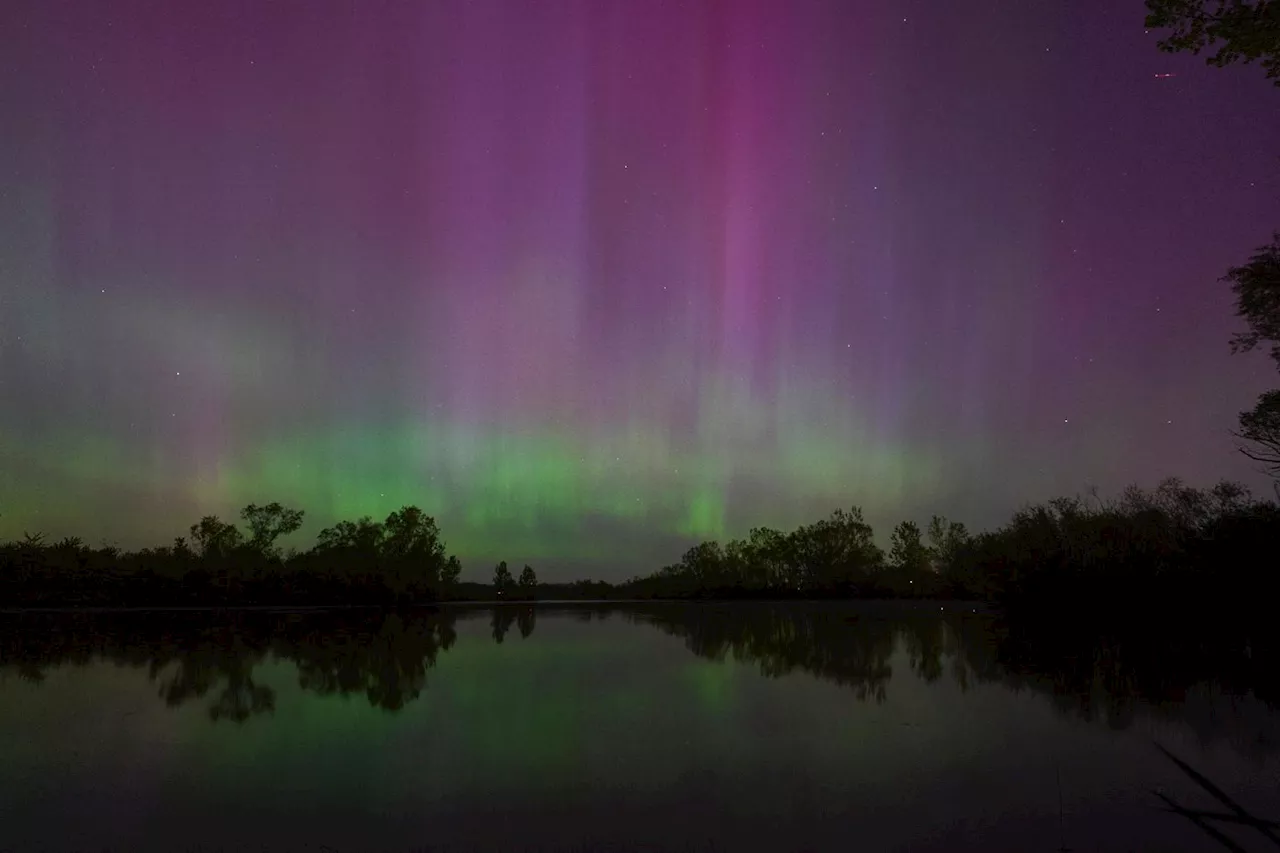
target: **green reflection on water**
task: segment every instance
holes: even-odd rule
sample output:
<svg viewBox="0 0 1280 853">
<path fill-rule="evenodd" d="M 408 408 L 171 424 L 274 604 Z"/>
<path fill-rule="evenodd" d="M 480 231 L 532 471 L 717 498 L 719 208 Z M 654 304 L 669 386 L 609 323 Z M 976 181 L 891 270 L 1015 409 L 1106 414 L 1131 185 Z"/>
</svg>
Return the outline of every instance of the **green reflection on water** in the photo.
<svg viewBox="0 0 1280 853">
<path fill-rule="evenodd" d="M 1009 640 L 987 615 L 895 606 L 653 605 L 602 610 L 511 605 L 399 614 L 378 612 L 23 616 L 0 624 L 0 729 L 16 734 L 1 748 L 0 803 L 12 803 L 8 824 L 38 832 L 34 816 L 97 806 L 124 822 L 109 831 L 130 844 L 160 814 L 216 815 L 230 827 L 261 819 L 339 831 L 325 821 L 442 820 L 515 809 L 509 824 L 528 828 L 538 814 L 594 815 L 607 835 L 610 815 L 639 802 L 661 814 L 701 814 L 786 825 L 798 815 L 883 812 L 936 783 L 940 798 L 991 796 L 1032 797 L 1046 763 L 1102 761 L 1111 775 L 1123 761 L 1143 767 L 1147 734 L 1118 742 L 1107 727 L 1080 727 L 1073 721 L 1091 716 L 1121 728 L 1172 713 L 1156 694 L 1138 692 L 1157 681 L 1142 672 L 1109 679 L 1024 657 L 1008 667 Z M 1228 742 L 1257 742 L 1257 730 L 1231 729 L 1224 714 L 1213 718 Z M 1071 659 L 1105 661 L 1109 672 L 1125 672 L 1123 658 L 1079 655 Z M 103 830 L 98 812 L 80 815 L 78 824 Z M 480 821 L 470 832 L 501 832 L 501 823 Z M 1192 696 L 1167 671 L 1158 683 Z M 1085 681 L 1103 688 L 1088 697 L 1073 690 Z M 128 808 L 99 805 L 114 794 L 131 804 Z M 1274 727 L 1274 713 L 1251 723 Z"/>
</svg>

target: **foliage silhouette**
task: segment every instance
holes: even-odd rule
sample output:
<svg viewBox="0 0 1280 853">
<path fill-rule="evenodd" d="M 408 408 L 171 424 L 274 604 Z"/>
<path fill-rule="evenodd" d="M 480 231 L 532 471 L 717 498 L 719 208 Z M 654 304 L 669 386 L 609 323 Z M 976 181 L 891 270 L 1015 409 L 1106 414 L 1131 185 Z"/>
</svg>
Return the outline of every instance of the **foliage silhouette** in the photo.
<svg viewBox="0 0 1280 853">
<path fill-rule="evenodd" d="M 1267 473 L 1280 480 L 1280 390 L 1272 390 L 1262 394 L 1251 411 L 1241 413 L 1239 417 L 1239 430 L 1235 435 L 1253 445 L 1244 445 L 1240 449 L 1246 456 L 1262 464 Z"/>
<path fill-rule="evenodd" d="M 196 524 L 192 525 L 189 532 L 191 540 L 195 545 L 199 555 L 208 558 L 223 558 L 231 556 L 243 544 L 243 538 L 239 530 L 233 525 L 222 521 L 216 516 L 205 516 Z"/>
<path fill-rule="evenodd" d="M 501 596 L 510 592 L 514 586 L 515 582 L 505 561 L 501 561 L 495 568 L 492 584 L 496 595 Z"/>
<path fill-rule="evenodd" d="M 921 531 L 913 521 L 902 521 L 892 532 L 889 558 L 891 566 L 901 572 L 914 574 L 926 571 L 932 567 L 933 556 L 929 548 L 924 545 Z"/>
<path fill-rule="evenodd" d="M 1267 74 L 1280 87 L 1280 3 L 1273 0 L 1147 0 L 1147 27 L 1173 28 L 1174 32 L 1158 44 L 1166 52 L 1188 51 L 1197 55 L 1201 49 L 1222 42 L 1208 62 L 1219 67 L 1241 60 L 1246 63 L 1260 59 Z M 1234 335 L 1231 344 L 1233 352 L 1249 351 L 1262 344 L 1271 344 L 1270 356 L 1280 368 L 1280 232 L 1275 232 L 1271 243 L 1258 248 L 1246 264 L 1230 268 L 1222 280 L 1231 284 L 1238 316 L 1245 320 L 1249 331 Z M 1277 492 L 1280 496 L 1280 390 L 1262 394 L 1251 411 L 1239 413 L 1236 437 L 1248 442 L 1240 447 L 1242 453 L 1263 465 L 1263 470 L 1276 479 Z"/>
<path fill-rule="evenodd" d="M 1278 585 L 1262 558 L 1273 554 L 1280 537 L 1280 506 L 1254 498 L 1244 486 L 1226 481 L 1203 491 L 1169 478 L 1150 492 L 1131 485 L 1116 500 L 1087 502 L 1078 497 L 1060 498 L 1020 509 L 1006 526 L 971 537 L 964 525 L 935 516 L 929 525 L 931 546 L 924 546 L 918 526 L 906 521 L 894 531 L 888 563 L 871 543 L 871 530 L 854 510 L 786 534 L 766 529 L 753 530 L 749 539 L 724 545 L 709 541 L 691 548 L 677 564 L 626 584 L 623 590 L 638 598 L 800 598 L 887 597 L 977 599 L 1017 608 L 1075 606 L 1084 618 L 1121 618 L 1134 605 L 1192 608 L 1238 609 L 1234 602 L 1245 592 L 1255 606 Z"/>
<path fill-rule="evenodd" d="M 905 521 L 894 530 L 887 560 L 857 506 L 788 533 L 766 528 L 753 529 L 746 540 L 701 543 L 688 549 L 678 563 L 618 585 L 591 580 L 541 585 L 528 565 L 517 583 L 504 561 L 496 566 L 492 586 L 460 582 L 461 561 L 447 554 L 437 522 L 414 507 L 403 507 L 380 522 L 367 517 L 323 529 L 313 549 L 280 557 L 274 540 L 301 519 L 301 512 L 271 504 L 245 508 L 254 533 L 247 542 L 236 527 L 208 515 L 172 545 L 123 554 L 112 548 L 92 549 L 73 537 L 50 545 L 39 535 L 0 545 L 0 606 L 185 606 L 378 604 L 399 606 L 453 600 L 721 599 L 944 598 L 991 601 L 1013 609 L 1072 605 L 1091 618 L 1120 617 L 1135 604 L 1182 608 L 1230 608 L 1243 593 L 1247 612 L 1265 618 L 1261 604 L 1278 583 L 1263 563 L 1280 539 L 1280 506 L 1254 498 L 1243 486 L 1228 482 L 1200 491 L 1171 478 L 1152 491 L 1131 487 L 1112 501 L 1059 498 L 1020 509 L 1005 526 L 971 537 L 964 525 L 935 516 L 929 524 L 929 546 L 915 522 Z M 1275 431 L 1280 409 L 1256 428 Z"/>
<path fill-rule="evenodd" d="M 450 555 L 446 561 L 441 573 L 441 587 L 445 590 L 449 590 L 457 586 L 459 582 L 462 568 L 461 563 L 456 556 Z"/>
<path fill-rule="evenodd" d="M 1230 283 L 1236 299 L 1237 313 L 1248 324 L 1248 331 L 1234 336 L 1231 343 L 1233 352 L 1247 352 L 1265 344 L 1270 344 L 1269 355 L 1280 368 L 1280 232 L 1276 232 L 1271 244 L 1259 248 L 1249 262 L 1229 270 L 1223 280 Z M 1239 448 L 1246 456 L 1262 464 L 1265 471 L 1280 482 L 1280 390 L 1272 390 L 1261 395 L 1252 410 L 1239 414 L 1238 422 L 1239 428 L 1235 435 L 1247 443 Z M 1271 3 L 1275 39 L 1280 42 L 1280 5 Z"/>
<path fill-rule="evenodd" d="M 1077 619 L 1127 619 L 1134 608 L 1162 608 L 1182 613 L 1232 612 L 1239 618 L 1270 618 L 1262 602 L 1276 591 L 1277 580 L 1267 563 L 1280 534 L 1280 506 L 1253 498 L 1245 487 L 1226 481 L 1209 490 L 1197 490 L 1171 478 L 1151 492 L 1130 486 L 1117 500 L 1090 504 L 1078 498 L 1062 498 L 1020 510 L 1006 527 L 977 536 L 961 549 L 954 564 L 943 569 L 954 585 L 1013 609 L 1075 609 Z"/>
<path fill-rule="evenodd" d="M 526 564 L 523 569 L 519 577 L 518 582 L 520 594 L 523 598 L 530 599 L 535 598 L 538 584 L 536 574 L 533 568 Z"/>
<path fill-rule="evenodd" d="M 1280 232 L 1276 232 L 1270 244 L 1259 248 L 1249 262 L 1229 270 L 1222 280 L 1230 283 L 1236 299 L 1237 315 L 1246 321 L 1250 331 L 1236 334 L 1232 340 L 1233 352 L 1246 352 L 1264 344 L 1271 344 L 1269 355 L 1280 368 Z M 1280 6 L 1276 13 L 1280 17 Z"/>
<path fill-rule="evenodd" d="M 964 523 L 948 521 L 945 517 L 935 515 L 931 519 L 928 529 L 930 554 L 934 568 L 954 565 L 962 549 L 971 538 Z"/>
<path fill-rule="evenodd" d="M 1280 84 L 1280 5 L 1272 0 L 1146 0 L 1146 24 L 1147 28 L 1172 29 L 1172 33 L 1159 42 L 1160 49 L 1170 53 L 1186 51 L 1196 55 L 1206 48 L 1217 46 L 1217 51 L 1207 58 L 1208 64 L 1221 67 L 1238 62 L 1249 63 L 1259 60 L 1268 77 Z"/>
<path fill-rule="evenodd" d="M 274 542 L 281 537 L 296 532 L 301 526 L 304 516 L 303 511 L 285 508 L 276 501 L 264 506 L 248 505 L 241 512 L 241 517 L 250 530 L 249 545 L 255 552 L 270 557 L 279 557 Z"/>
<path fill-rule="evenodd" d="M 827 518 L 785 534 L 765 527 L 752 530 L 747 541 L 735 540 L 722 547 L 718 542 L 704 542 L 689 549 L 677 564 L 667 566 L 647 578 L 633 579 L 625 588 L 639 598 L 665 597 L 734 598 L 844 597 L 892 594 L 883 583 L 883 553 L 874 543 L 872 528 L 866 523 L 859 507 L 848 510 L 837 510 Z"/>
<path fill-rule="evenodd" d="M 251 532 L 247 539 L 236 526 L 211 515 L 191 526 L 188 538 L 176 538 L 173 545 L 123 554 L 112 548 L 91 548 L 72 537 L 49 546 L 39 537 L 0 546 L 0 604 L 12 606 L 123 606 L 379 604 L 425 603 L 452 597 L 462 569 L 456 557 L 448 556 L 436 522 L 416 507 L 403 507 L 381 523 L 367 517 L 354 521 L 342 521 L 321 531 L 313 549 L 283 557 L 275 541 L 299 529 L 304 512 L 272 503 L 246 506 L 241 514 Z"/>
</svg>

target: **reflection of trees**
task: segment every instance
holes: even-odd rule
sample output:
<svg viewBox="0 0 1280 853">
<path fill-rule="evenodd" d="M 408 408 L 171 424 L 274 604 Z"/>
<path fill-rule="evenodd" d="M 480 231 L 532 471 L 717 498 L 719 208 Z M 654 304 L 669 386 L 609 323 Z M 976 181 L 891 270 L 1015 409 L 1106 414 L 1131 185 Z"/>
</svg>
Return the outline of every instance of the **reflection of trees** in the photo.
<svg viewBox="0 0 1280 853">
<path fill-rule="evenodd" d="M 897 626 L 888 620 L 858 620 L 851 617 L 848 609 L 823 607 L 775 607 L 750 604 L 725 607 L 692 606 L 669 608 L 659 607 L 633 611 L 633 617 L 682 638 L 691 652 L 718 662 L 731 652 L 735 659 L 757 663 L 761 673 L 769 677 L 779 677 L 798 670 L 854 689 L 859 699 L 884 700 L 892 671 L 889 661 L 895 646 Z"/>
<path fill-rule="evenodd" d="M 516 618 L 516 613 L 512 607 L 496 606 L 491 609 L 491 633 L 495 642 L 499 644 L 503 643 L 506 634 Z"/>
<path fill-rule="evenodd" d="M 533 632 L 536 625 L 536 608 L 531 606 L 521 607 L 517 615 L 517 625 L 522 638 L 528 638 Z"/>
<path fill-rule="evenodd" d="M 928 683 L 936 682 L 942 675 L 946 640 L 943 622 L 939 619 L 933 618 L 923 621 L 918 619 L 903 623 L 903 643 L 913 672 L 920 678 Z"/>
<path fill-rule="evenodd" d="M 527 638 L 532 634 L 536 626 L 536 606 L 529 604 L 506 604 L 493 606 L 490 610 L 490 619 L 491 635 L 495 642 L 499 644 L 503 643 L 513 624 L 517 627 L 522 639 Z"/>
<path fill-rule="evenodd" d="M 1261 738 L 1241 714 L 1222 713 L 1194 697 L 1217 694 L 1234 697 L 1250 694 L 1273 706 L 1277 698 L 1276 647 L 1183 626 L 1182 634 L 1148 625 L 1117 638 L 1059 624 L 1010 624 L 989 615 L 892 607 L 882 610 L 834 605 L 779 605 L 736 604 L 725 606 L 699 605 L 647 606 L 629 611 L 633 619 L 682 638 L 689 651 L 716 662 L 731 654 L 737 660 L 756 663 L 763 675 L 775 677 L 798 671 L 851 688 L 858 700 L 884 701 L 893 672 L 890 658 L 897 649 L 906 659 L 913 674 L 927 684 L 937 683 L 947 677 L 964 692 L 981 683 L 1042 694 L 1059 712 L 1088 721 L 1103 720 L 1112 728 L 1126 729 L 1141 717 L 1172 719 L 1189 725 L 1205 739 L 1224 737 L 1243 752 L 1271 749 L 1280 734 L 1280 717 L 1267 713 Z"/>
<path fill-rule="evenodd" d="M 1014 689 L 1029 689 L 1045 695 L 1059 711 L 1090 721 L 1103 721 L 1113 729 L 1127 729 L 1140 718 L 1156 718 L 1188 724 L 1206 741 L 1222 736 L 1242 752 L 1261 754 L 1274 750 L 1280 733 L 1280 717 L 1274 711 L 1280 698 L 1280 644 L 1266 634 L 1244 634 L 1239 626 L 1166 620 L 1157 614 L 1142 615 L 1122 631 L 1101 631 L 1062 620 L 1017 621 L 996 625 L 985 640 L 991 662 L 984 677 Z M 1248 696 L 1267 709 L 1253 722 L 1239 700 Z"/>
<path fill-rule="evenodd" d="M 1028 690 L 1041 695 L 1060 713 L 1086 721 L 1103 722 L 1112 729 L 1125 730 L 1141 719 L 1156 719 L 1188 725 L 1205 741 L 1224 739 L 1240 752 L 1258 755 L 1274 750 L 1280 730 L 1280 716 L 1275 713 L 1280 683 L 1277 644 L 1254 637 L 1248 639 L 1224 625 L 1164 623 L 1149 615 L 1139 616 L 1121 633 L 1100 631 L 1067 619 L 948 621 L 948 635 L 954 638 L 958 656 L 953 661 L 953 675 L 959 684 L 996 683 L 1013 690 Z M 1239 701 L 1247 696 L 1260 702 L 1256 719 Z M 954 670 L 961 661 L 964 671 Z"/>
<path fill-rule="evenodd" d="M 123 666 L 145 667 L 167 705 L 175 707 L 213 696 L 207 710 L 211 719 L 239 722 L 275 710 L 275 690 L 254 680 L 255 667 L 270 657 L 296 664 L 300 688 L 323 695 L 364 695 L 371 705 L 394 712 L 422 694 L 428 671 L 456 639 L 453 614 L 432 612 L 402 613 L 375 611 L 353 611 L 306 614 L 264 612 L 52 616 L 25 615 L 0 631 L 0 667 L 16 669 L 21 677 L 38 683 L 49 667 L 104 659 Z"/>
<path fill-rule="evenodd" d="M 1266 752 L 1280 739 L 1280 715 L 1264 710 L 1251 722 L 1234 700 L 1248 693 L 1272 707 L 1280 698 L 1280 642 L 1211 625 L 1152 625 L 1151 618 L 1118 636 L 1059 621 L 1009 622 L 966 610 L 873 605 L 740 603 L 728 605 L 670 604 L 564 609 L 558 617 L 593 622 L 614 613 L 680 638 L 691 652 L 710 660 L 734 659 L 755 664 L 769 678 L 800 672 L 847 687 L 858 700 L 882 702 L 887 698 L 895 651 L 913 675 L 928 684 L 952 682 L 964 691 L 986 683 L 1040 694 L 1062 713 L 1123 729 L 1146 717 L 1187 723 L 1204 739 L 1225 738 L 1244 752 Z M 0 620 L 0 671 L 38 685 L 51 667 L 102 660 L 147 671 L 166 705 L 204 704 L 211 719 L 240 722 L 274 710 L 276 693 L 262 681 L 259 665 L 272 659 L 294 663 L 300 689 L 324 696 L 361 696 L 375 707 L 395 712 L 423 694 L 430 670 L 455 641 L 456 612 L 356 610 L 304 613 L 246 611 L 131 614 L 29 614 Z M 501 642 L 513 626 L 527 638 L 537 625 L 535 605 L 513 604 L 489 608 L 491 635 Z"/>
<path fill-rule="evenodd" d="M 208 711 L 213 720 L 226 719 L 240 723 L 255 715 L 274 710 L 275 694 L 272 688 L 254 683 L 252 675 L 254 667 L 261 661 L 263 654 L 237 645 L 225 649 L 212 646 L 202 647 L 177 655 L 173 667 L 163 667 L 154 662 L 151 667 L 152 679 L 160 681 L 160 695 L 171 708 L 207 696 L 216 686 L 223 685 Z"/>
<path fill-rule="evenodd" d="M 352 627 L 317 625 L 296 640 L 288 653 L 281 655 L 294 661 L 298 667 L 300 687 L 324 695 L 348 695 L 363 693 L 373 706 L 398 711 L 408 701 L 418 697 L 425 686 L 427 670 L 434 666 L 439 653 L 450 648 L 456 639 L 452 617 L 417 618 L 391 613 Z"/>
</svg>

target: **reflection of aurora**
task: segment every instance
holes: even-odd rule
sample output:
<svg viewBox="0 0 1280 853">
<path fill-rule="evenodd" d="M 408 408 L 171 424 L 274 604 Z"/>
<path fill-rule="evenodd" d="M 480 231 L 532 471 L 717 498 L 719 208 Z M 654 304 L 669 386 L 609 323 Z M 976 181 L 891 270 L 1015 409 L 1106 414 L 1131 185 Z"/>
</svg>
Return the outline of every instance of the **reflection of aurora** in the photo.
<svg viewBox="0 0 1280 853">
<path fill-rule="evenodd" d="M 963 691 L 987 682 L 1045 693 L 1061 711 L 1126 727 L 1142 712 L 1173 717 L 1189 694 L 1202 689 L 1274 697 L 1275 681 L 1256 647 L 1247 670 L 1226 663 L 1220 678 L 1185 656 L 1158 656 L 1103 643 L 1086 650 L 1059 643 L 1032 645 L 983 614 L 900 605 L 664 605 L 544 607 L 515 604 L 401 613 L 366 611 L 302 613 L 30 615 L 10 618 L 0 632 L 0 670 L 38 684 L 59 667 L 103 662 L 144 669 L 168 707 L 205 702 L 210 720 L 245 721 L 274 711 L 282 685 L 265 684 L 256 674 L 275 661 L 293 665 L 296 690 L 322 697 L 362 697 L 374 708 L 397 712 L 429 695 L 429 671 L 449 657 L 460 700 L 475 710 L 488 702 L 480 697 L 507 689 L 541 695 L 543 685 L 564 693 L 554 705 L 508 721 L 504 741 L 572 748 L 573 720 L 586 702 L 598 702 L 641 724 L 645 705 L 613 693 L 586 694 L 568 673 L 576 666 L 603 673 L 612 665 L 593 638 L 613 614 L 613 630 L 651 628 L 682 639 L 687 650 L 712 666 L 697 669 L 696 691 L 709 703 L 723 705 L 737 680 L 752 670 L 769 679 L 799 673 L 846 688 L 856 700 L 883 704 L 892 688 L 895 660 L 905 661 L 914 678 L 928 686 L 946 678 Z M 576 642 L 532 640 L 539 619 L 586 626 Z M 486 625 L 459 646 L 460 627 Z M 516 669 L 502 665 L 501 657 L 515 654 Z M 611 672 L 614 683 L 626 672 Z"/>
</svg>

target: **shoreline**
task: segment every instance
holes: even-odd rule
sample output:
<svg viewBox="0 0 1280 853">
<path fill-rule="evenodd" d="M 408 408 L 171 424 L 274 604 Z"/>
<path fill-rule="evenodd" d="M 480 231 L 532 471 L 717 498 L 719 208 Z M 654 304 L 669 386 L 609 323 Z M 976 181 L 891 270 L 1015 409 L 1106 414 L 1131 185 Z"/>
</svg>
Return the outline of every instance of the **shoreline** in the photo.
<svg viewBox="0 0 1280 853">
<path fill-rule="evenodd" d="M 696 599 L 654 598 L 642 599 L 459 600 L 401 605 L 366 604 L 294 605 L 210 605 L 102 606 L 0 607 L 0 616 L 39 614 L 123 614 L 199 612 L 321 613 L 339 611 L 373 611 L 471 609 L 502 607 L 525 607 L 564 608 L 683 604 L 688 605 L 783 606 L 839 606 L 858 605 L 931 607 L 989 613 L 999 612 L 999 608 L 988 603 L 957 599 L 871 598 L 751 599 L 718 598 Z"/>
</svg>

